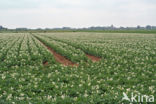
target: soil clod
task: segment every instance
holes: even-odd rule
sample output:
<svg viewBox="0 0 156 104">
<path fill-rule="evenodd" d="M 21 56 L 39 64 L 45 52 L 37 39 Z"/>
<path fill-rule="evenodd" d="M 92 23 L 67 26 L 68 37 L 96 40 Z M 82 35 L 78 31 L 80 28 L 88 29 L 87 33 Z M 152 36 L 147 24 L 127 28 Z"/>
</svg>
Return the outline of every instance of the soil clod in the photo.
<svg viewBox="0 0 156 104">
<path fill-rule="evenodd" d="M 101 59 L 101 58 L 87 54 L 85 55 L 94 62 L 100 61 Z"/>
</svg>

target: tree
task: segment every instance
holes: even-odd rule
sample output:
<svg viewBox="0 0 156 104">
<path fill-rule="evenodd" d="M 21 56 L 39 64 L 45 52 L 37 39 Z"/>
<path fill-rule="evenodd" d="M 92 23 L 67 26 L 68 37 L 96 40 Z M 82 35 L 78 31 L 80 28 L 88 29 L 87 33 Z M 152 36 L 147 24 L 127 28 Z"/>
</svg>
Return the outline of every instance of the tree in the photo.
<svg viewBox="0 0 156 104">
<path fill-rule="evenodd" d="M 147 25 L 146 28 L 147 30 L 151 30 L 153 28 L 149 25 Z"/>
</svg>

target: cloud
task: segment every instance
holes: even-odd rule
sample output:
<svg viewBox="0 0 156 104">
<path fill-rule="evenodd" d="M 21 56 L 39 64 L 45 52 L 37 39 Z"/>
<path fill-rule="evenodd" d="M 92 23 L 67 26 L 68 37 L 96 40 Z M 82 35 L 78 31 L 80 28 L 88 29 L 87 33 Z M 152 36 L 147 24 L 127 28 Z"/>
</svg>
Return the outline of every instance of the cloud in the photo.
<svg viewBox="0 0 156 104">
<path fill-rule="evenodd" d="M 1 0 L 0 3 L 0 13 L 4 15 L 0 15 L 0 25 L 4 25 L 12 28 L 19 27 L 28 27 L 32 28 L 41 27 L 59 27 L 63 26 L 82 27 L 92 26 L 99 25 L 103 26 L 104 25 L 109 25 L 113 24 L 117 26 L 128 26 L 145 25 L 149 24 L 150 25 L 156 25 L 156 20 L 155 22 L 156 14 L 155 15 L 156 7 L 156 1 L 154 0 Z"/>
<path fill-rule="evenodd" d="M 29 8 L 33 8 L 38 6 L 34 3 L 36 2 L 33 2 L 33 0 L 32 1 L 28 0 L 1 0 L 0 3 L 0 10 L 4 10 L 17 9 Z"/>
</svg>

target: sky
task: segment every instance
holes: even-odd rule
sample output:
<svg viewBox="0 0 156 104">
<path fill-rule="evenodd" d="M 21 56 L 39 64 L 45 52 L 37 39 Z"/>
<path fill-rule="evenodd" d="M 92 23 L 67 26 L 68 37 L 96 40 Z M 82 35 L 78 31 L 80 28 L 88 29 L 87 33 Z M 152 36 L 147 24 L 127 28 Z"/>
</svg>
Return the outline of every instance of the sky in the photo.
<svg viewBox="0 0 156 104">
<path fill-rule="evenodd" d="M 5 26 L 3 27 L 14 28 L 24 27 L 31 28 L 45 28 L 66 27 L 73 27 L 78 28 L 82 27 L 99 26 L 109 26 L 113 24 L 113 25 L 117 27 L 122 26 L 130 26 L 128 27 L 140 25 L 142 26 L 151 25 L 156 25 L 156 0 L 0 0 L 0 25 Z"/>
</svg>

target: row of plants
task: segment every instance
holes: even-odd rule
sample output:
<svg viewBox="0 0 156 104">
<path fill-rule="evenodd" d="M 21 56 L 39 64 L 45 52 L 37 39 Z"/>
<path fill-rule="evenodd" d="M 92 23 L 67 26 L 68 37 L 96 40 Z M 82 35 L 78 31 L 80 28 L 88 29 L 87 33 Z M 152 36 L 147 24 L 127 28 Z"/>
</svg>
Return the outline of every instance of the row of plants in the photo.
<svg viewBox="0 0 156 104">
<path fill-rule="evenodd" d="M 23 104 L 27 103 L 38 104 L 98 104 L 120 104 L 124 103 L 128 104 L 132 102 L 122 100 L 124 91 L 130 99 L 132 93 L 137 96 L 136 99 L 138 101 L 138 95 L 151 95 L 156 96 L 156 69 L 155 71 L 156 65 L 156 41 L 155 34 L 110 34 L 112 35 L 104 34 L 97 34 L 101 36 L 98 35 L 93 33 L 53 33 L 47 34 L 48 33 L 44 34 L 35 35 L 42 38 L 49 36 L 53 39 L 61 40 L 60 42 L 72 41 L 74 43 L 82 43 L 79 45 L 83 45 L 83 43 L 92 44 L 97 46 L 97 51 L 101 54 L 105 54 L 111 57 L 103 57 L 100 62 L 86 64 L 85 62 L 77 67 L 72 67 L 62 66 L 58 64 L 51 64 L 47 67 L 40 67 L 40 65 L 23 65 L 19 67 L 10 69 L 11 68 L 7 68 L 7 70 L 0 69 L 0 103 L 5 104 Z M 40 50 L 48 51 L 40 42 L 39 40 L 26 33 L 23 41 L 21 47 L 25 46 L 25 50 L 32 53 L 36 53 L 36 48 L 27 49 L 30 47 L 34 47 L 36 46 L 38 50 L 37 54 L 45 52 Z M 145 99 L 142 103 L 146 104 Z M 18 33 L 15 38 L 18 39 Z M 23 35 L 20 35 L 20 38 L 23 38 Z M 51 41 L 46 38 L 45 41 Z M 6 36 L 10 37 L 10 35 L 5 34 Z M 141 102 L 133 102 L 137 104 Z M 29 39 L 29 45 L 27 44 Z M 17 42 L 20 43 L 20 41 Z"/>
<path fill-rule="evenodd" d="M 87 40 L 87 41 L 83 39 L 84 40 L 74 39 L 61 39 L 56 37 L 52 35 L 53 36 L 48 35 L 44 35 L 44 37 L 50 38 L 51 40 L 55 40 L 55 41 L 63 43 L 61 44 L 66 44 L 77 49 L 79 49 L 86 53 L 87 54 L 93 55 L 98 57 L 102 57 L 102 53 L 101 50 L 102 52 L 101 48 L 104 49 L 101 47 L 102 48 L 98 47 L 97 48 L 97 44 L 89 43 L 91 42 Z"/>
<path fill-rule="evenodd" d="M 13 56 L 11 55 L 8 56 L 9 53 L 10 55 L 10 51 L 8 51 L 12 49 L 13 50 L 12 46 L 13 47 L 20 39 L 19 36 L 18 38 L 13 38 L 13 40 L 9 42 L 7 42 L 9 43 L 4 46 L 3 47 L 1 50 L 0 63 L 1 68 L 6 67 L 7 67 L 6 64 L 7 66 L 7 62 L 8 62 L 11 60 L 7 58 L 10 56 L 11 57 Z M 7 61 L 7 59 L 8 59 L 8 60 Z"/>
<path fill-rule="evenodd" d="M 35 35 L 35 37 L 45 44 L 50 47 L 58 53 L 65 57 L 73 62 L 78 63 L 82 61 L 86 61 L 88 60 L 84 52 L 79 49 L 77 49 L 73 47 L 72 46 L 65 43 L 60 42 L 52 40 L 52 39 L 47 38 L 43 36 L 37 35 Z"/>
<path fill-rule="evenodd" d="M 20 45 L 22 44 L 24 37 L 25 36 L 19 37 L 21 36 L 17 36 L 17 40 L 18 39 L 17 41 L 15 37 L 15 42 L 8 50 L 6 54 L 6 58 L 5 56 L 4 59 L 2 63 L 2 67 L 7 68 L 11 67 L 12 66 L 19 65 L 17 64 L 20 60 L 18 58 L 20 49 Z"/>
<path fill-rule="evenodd" d="M 0 34 L 1 35 L 0 44 L 1 42 L 0 47 L 0 57 L 2 57 L 3 56 L 4 58 L 3 54 L 4 56 L 4 51 L 8 50 L 7 49 L 6 46 L 10 46 L 12 44 L 11 40 L 12 41 L 15 39 L 13 38 L 9 38 L 9 36 L 7 37 L 4 35 Z"/>
<path fill-rule="evenodd" d="M 95 63 L 90 65 L 89 70 L 87 66 L 86 66 L 82 68 L 78 69 L 79 71 L 83 69 L 87 72 L 85 72 L 86 76 L 88 71 L 92 77 L 92 81 L 98 82 L 100 83 L 96 83 L 100 88 L 100 89 L 96 91 L 99 92 L 103 91 L 104 95 L 103 98 L 97 95 L 96 96 L 98 100 L 98 98 L 102 100 L 101 103 L 105 103 L 109 102 L 114 103 L 119 102 L 119 103 L 123 102 L 121 100 L 123 96 L 122 92 L 125 92 L 129 97 L 133 93 L 145 95 L 151 95 L 156 96 L 156 90 L 154 86 L 155 86 L 156 80 L 155 75 L 156 77 L 156 69 L 155 71 L 156 63 L 156 45 L 155 47 L 156 41 L 155 34 L 121 34 L 110 34 L 112 35 L 104 34 L 99 34 L 101 38 L 94 36 L 90 35 L 90 33 L 79 33 L 82 36 L 79 35 L 77 36 L 78 33 L 69 33 L 60 34 L 54 33 L 50 33 L 48 34 L 39 34 L 41 35 L 53 39 L 53 40 L 62 42 L 67 43 L 70 45 L 76 44 L 80 46 L 77 48 L 94 46 L 94 50 L 95 50 L 99 53 L 100 53 L 103 58 L 99 63 Z M 93 94 L 89 94 L 90 97 Z M 100 41 L 99 43 L 97 42 Z M 91 91 L 93 90 L 88 90 Z M 98 94 L 101 95 L 103 94 Z"/>
<path fill-rule="evenodd" d="M 43 43 L 42 45 L 41 42 L 33 36 L 31 35 L 30 34 L 31 39 L 31 43 L 30 46 L 34 45 L 36 47 L 36 51 L 34 47 L 33 49 L 31 46 L 31 52 L 32 58 L 34 61 L 37 57 L 38 59 L 38 55 L 42 56 L 40 57 L 42 61 L 43 65 L 45 62 L 48 62 L 48 64 L 56 64 L 57 63 L 53 55 L 53 54 L 50 53 L 48 49 L 47 51 L 47 49 L 44 45 L 43 47 Z M 39 53 L 34 53 L 34 52 L 38 52 Z"/>
<path fill-rule="evenodd" d="M 15 36 L 17 37 L 11 38 L 14 40 L 10 41 L 7 41 L 8 44 L 2 49 L 1 48 L 2 54 L 0 59 L 1 61 L 1 68 L 8 68 L 12 67 L 12 68 L 16 67 L 25 66 L 43 66 L 44 63 L 47 62 L 50 64 L 55 64 L 56 62 L 52 54 L 42 45 L 40 45 L 40 42 L 30 35 L 28 34 L 19 34 Z M 7 37 L 6 35 L 5 37 Z"/>
</svg>

